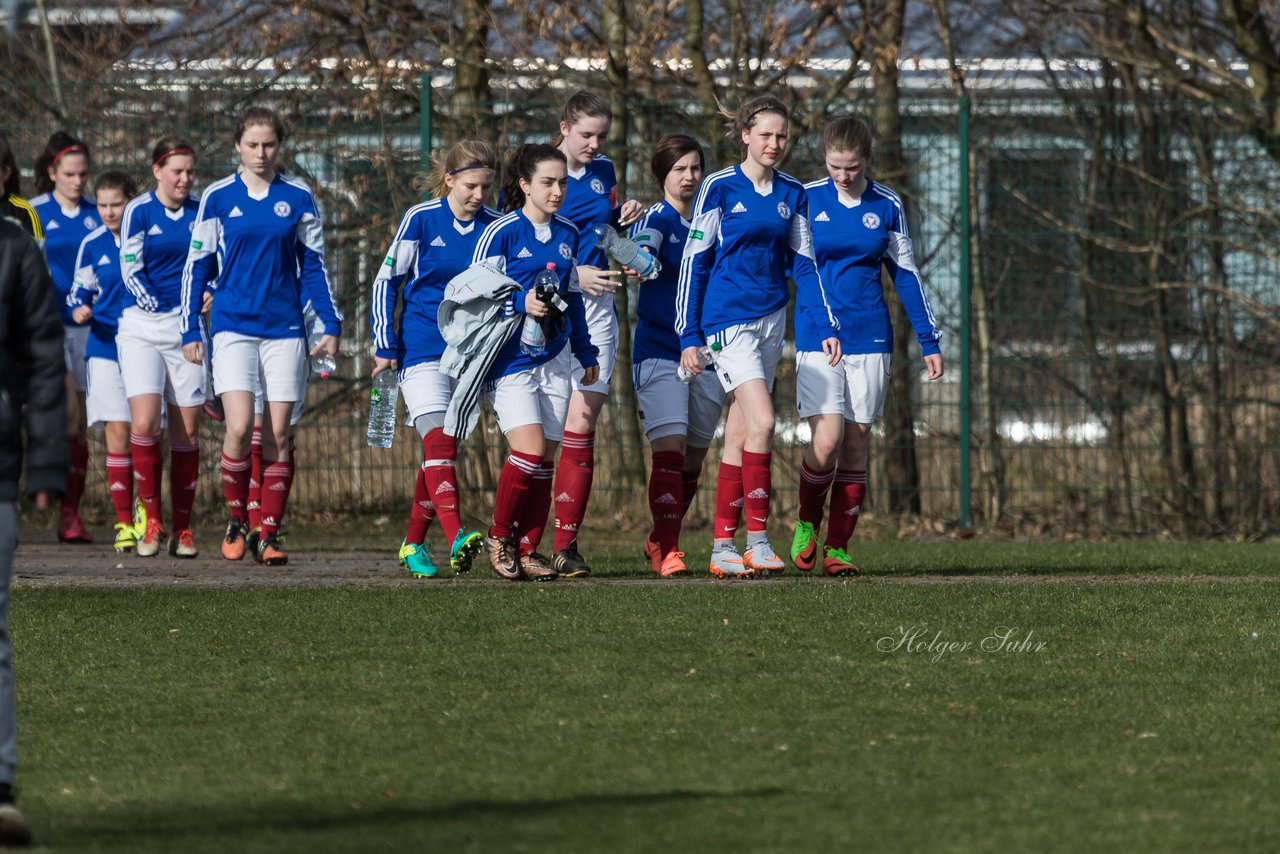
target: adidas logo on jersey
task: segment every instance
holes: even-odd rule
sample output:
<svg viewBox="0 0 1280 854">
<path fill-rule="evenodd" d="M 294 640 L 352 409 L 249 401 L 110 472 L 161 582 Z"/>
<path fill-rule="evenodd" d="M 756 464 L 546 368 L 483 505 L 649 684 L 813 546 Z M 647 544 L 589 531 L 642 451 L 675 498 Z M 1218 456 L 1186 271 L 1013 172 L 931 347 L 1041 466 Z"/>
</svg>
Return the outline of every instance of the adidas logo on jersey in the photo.
<svg viewBox="0 0 1280 854">
<path fill-rule="evenodd" d="M 815 218 L 815 222 L 828 222 L 831 220 L 825 210 L 819 213 Z"/>
<path fill-rule="evenodd" d="M 60 228 L 60 227 L 56 220 L 51 220 L 44 228 L 45 232 L 55 230 Z"/>
<path fill-rule="evenodd" d="M 150 235 L 160 235 L 163 233 L 161 229 L 158 224 L 153 224 L 151 228 L 146 232 Z"/>
<path fill-rule="evenodd" d="M 525 258 L 529 258 L 533 257 L 531 252 L 526 247 L 522 247 L 516 257 L 521 259 Z"/>
<path fill-rule="evenodd" d="M 435 494 L 454 493 L 456 492 L 456 487 L 450 482 L 444 481 L 435 492 Z"/>
<path fill-rule="evenodd" d="M 747 213 L 747 208 L 741 202 L 737 202 L 731 210 L 731 213 Z"/>
<path fill-rule="evenodd" d="M 561 494 L 557 495 L 555 500 L 560 503 L 567 502 L 571 502 L 573 499 L 571 495 L 566 492 L 562 492 Z"/>
<path fill-rule="evenodd" d="M 110 258 L 104 254 L 97 263 L 97 266 L 104 266 L 110 264 Z"/>
<path fill-rule="evenodd" d="M 655 504 L 663 504 L 672 505 L 678 503 L 674 496 L 667 492 L 655 500 Z"/>
<path fill-rule="evenodd" d="M 445 241 L 439 236 L 437 236 L 431 241 L 430 245 L 433 247 L 445 247 L 446 245 Z"/>
<path fill-rule="evenodd" d="M 759 487 L 750 492 L 747 497 L 757 500 L 769 498 L 769 493 L 762 488 Z"/>
<path fill-rule="evenodd" d="M 243 216 L 243 212 L 239 208 L 238 206 L 234 206 L 232 210 L 228 213 L 228 218 L 234 218 Z"/>
</svg>

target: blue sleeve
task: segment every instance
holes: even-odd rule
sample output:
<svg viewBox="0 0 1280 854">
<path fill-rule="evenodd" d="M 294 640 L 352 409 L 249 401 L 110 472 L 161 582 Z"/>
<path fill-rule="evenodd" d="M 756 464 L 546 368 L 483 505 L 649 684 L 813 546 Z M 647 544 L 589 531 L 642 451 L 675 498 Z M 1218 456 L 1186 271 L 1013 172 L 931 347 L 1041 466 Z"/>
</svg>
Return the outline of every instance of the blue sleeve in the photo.
<svg viewBox="0 0 1280 854">
<path fill-rule="evenodd" d="M 396 302 L 410 271 L 414 269 L 420 252 L 423 246 L 420 219 L 411 213 L 406 213 L 395 235 L 385 258 L 374 280 L 370 319 L 371 331 L 376 354 L 379 358 L 396 359 L 401 345 L 395 323 Z"/>
<path fill-rule="evenodd" d="M 182 316 L 181 327 L 183 345 L 201 341 L 201 328 L 199 318 L 205 288 L 217 277 L 219 262 L 218 252 L 221 239 L 221 228 L 216 203 L 210 204 L 215 194 L 206 193 L 201 200 L 192 232 L 192 239 L 183 273 L 181 294 Z"/>
<path fill-rule="evenodd" d="M 297 250 L 301 289 L 304 302 L 309 303 L 324 325 L 324 335 L 341 336 L 343 318 L 336 306 L 325 264 L 324 253 L 323 227 L 312 196 L 308 191 L 304 198 L 296 228 Z"/>
<path fill-rule="evenodd" d="M 133 296 L 138 307 L 145 311 L 154 312 L 158 310 L 159 303 L 145 266 L 145 244 L 148 227 L 148 218 L 145 204 L 138 201 L 144 197 L 139 197 L 126 208 L 121 226 L 120 270 L 122 279 L 126 287 Z"/>
<path fill-rule="evenodd" d="M 706 293 L 710 271 L 715 259 L 715 249 L 720 226 L 721 210 L 718 192 L 713 187 L 700 193 L 695 209 L 690 231 L 683 253 L 677 291 L 675 332 L 679 335 L 681 349 L 705 345 L 705 338 L 701 329 L 702 306 Z"/>
<path fill-rule="evenodd" d="M 839 326 L 832 312 L 816 265 L 810 224 L 807 194 L 802 190 L 797 201 L 797 208 L 791 219 L 789 241 L 792 275 L 796 283 L 797 299 L 796 311 L 803 311 L 822 340 L 837 337 Z"/>
<path fill-rule="evenodd" d="M 940 342 L 942 334 L 937 325 L 937 321 L 915 264 L 906 222 L 900 207 L 895 205 L 893 219 L 888 228 L 890 239 L 883 259 L 894 280 L 894 286 L 915 331 L 923 352 L 926 356 L 940 353 Z"/>
</svg>

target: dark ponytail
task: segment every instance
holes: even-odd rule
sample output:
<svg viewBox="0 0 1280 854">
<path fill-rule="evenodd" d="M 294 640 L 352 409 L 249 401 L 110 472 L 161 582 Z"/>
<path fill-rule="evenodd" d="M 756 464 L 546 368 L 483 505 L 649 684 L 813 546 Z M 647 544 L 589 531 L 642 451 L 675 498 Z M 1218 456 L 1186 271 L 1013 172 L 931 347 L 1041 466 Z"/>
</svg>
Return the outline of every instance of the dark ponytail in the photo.
<svg viewBox="0 0 1280 854">
<path fill-rule="evenodd" d="M 37 159 L 34 166 L 35 191 L 37 195 L 54 190 L 54 182 L 49 176 L 48 171 L 66 154 L 82 154 L 88 163 L 90 156 L 88 146 L 77 138 L 63 131 L 57 131 L 49 139 L 44 150 Z"/>
<path fill-rule="evenodd" d="M 557 160 L 568 165 L 565 155 L 553 146 L 545 144 L 526 144 L 517 148 L 509 159 L 506 170 L 506 175 L 501 190 L 504 212 L 511 212 L 523 207 L 526 200 L 524 192 L 520 187 L 520 179 L 531 184 L 538 165 L 549 160 Z"/>
</svg>

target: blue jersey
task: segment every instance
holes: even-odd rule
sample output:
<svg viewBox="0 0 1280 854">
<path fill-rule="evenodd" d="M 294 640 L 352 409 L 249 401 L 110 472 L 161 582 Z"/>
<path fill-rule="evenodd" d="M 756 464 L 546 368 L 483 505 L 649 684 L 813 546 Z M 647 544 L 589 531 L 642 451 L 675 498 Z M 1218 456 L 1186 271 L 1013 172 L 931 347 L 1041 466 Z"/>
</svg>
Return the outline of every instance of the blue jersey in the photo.
<svg viewBox="0 0 1280 854">
<path fill-rule="evenodd" d="M 513 295 L 507 306 L 507 313 L 523 315 L 525 294 L 533 285 L 538 274 L 552 264 L 559 279 L 559 292 L 569 307 L 564 332 L 547 341 L 544 353 L 536 357 L 525 354 L 519 349 L 519 330 L 518 326 L 500 352 L 486 379 L 491 381 L 500 377 L 532 369 L 555 358 L 567 343 L 571 343 L 573 353 L 583 368 L 597 365 L 598 350 L 590 341 L 581 292 L 577 286 L 576 253 L 579 237 L 577 228 L 566 219 L 555 215 L 548 225 L 536 226 L 519 210 L 493 221 L 484 231 L 475 249 L 473 263 L 485 262 L 503 271 L 526 289 Z"/>
<path fill-rule="evenodd" d="M 237 173 L 212 184 L 202 196 L 183 275 L 181 299 L 184 308 L 182 325 L 184 345 L 202 339 L 198 318 L 205 286 L 217 278 L 217 296 L 212 306 L 210 335 L 225 330 L 267 339 L 305 338 L 304 307 L 310 304 L 324 324 L 324 334 L 340 336 L 342 318 L 335 305 L 325 264 L 322 224 L 310 189 L 298 179 L 277 175 L 261 196 L 252 194 Z"/>
<path fill-rule="evenodd" d="M 585 165 L 580 173 L 569 173 L 563 204 L 558 213 L 576 226 L 580 234 L 578 261 L 581 265 L 609 268 L 609 261 L 603 250 L 598 247 L 595 234 L 591 230 L 592 226 L 603 223 L 616 227 L 619 213 L 616 174 L 612 161 L 604 155 L 598 155 Z"/>
<path fill-rule="evenodd" d="M 637 309 L 637 321 L 633 331 L 633 365 L 648 359 L 680 360 L 680 340 L 675 330 L 676 300 L 681 262 L 691 224 L 673 207 L 663 200 L 650 207 L 631 230 L 631 238 L 642 246 L 651 247 L 663 267 L 656 279 L 640 282 Z"/>
<path fill-rule="evenodd" d="M 900 198 L 883 185 L 870 180 L 859 199 L 841 195 L 830 178 L 807 184 L 815 255 L 832 309 L 839 322 L 842 351 L 848 354 L 890 353 L 893 349 L 893 329 L 881 282 L 881 266 L 887 266 L 925 355 L 939 353 L 941 333 L 914 261 L 906 218 Z M 806 317 L 796 316 L 796 345 L 798 350 L 821 351 L 821 333 Z"/>
<path fill-rule="evenodd" d="M 93 312 L 84 357 L 118 360 L 115 339 L 121 312 L 133 302 L 122 280 L 120 258 L 120 238 L 104 226 L 100 226 L 82 241 L 77 254 L 73 284 L 65 301 L 69 311 L 83 305 L 91 305 Z"/>
<path fill-rule="evenodd" d="M 797 282 L 797 315 L 804 313 L 831 338 L 837 335 L 837 324 L 830 311 L 813 257 L 806 191 L 797 179 L 776 170 L 765 192 L 759 191 L 738 165 L 720 171 L 707 178 L 700 189 L 680 269 L 676 324 L 682 348 L 704 345 L 708 336 L 733 326 L 761 319 L 786 306 L 789 298 L 788 276 Z"/>
<path fill-rule="evenodd" d="M 162 313 L 180 307 L 182 279 L 199 204 L 197 200 L 188 197 L 177 210 L 169 210 L 151 191 L 132 200 L 125 208 L 121 228 L 121 265 L 125 283 L 135 304 L 144 311 Z"/>
<path fill-rule="evenodd" d="M 484 206 L 471 221 L 458 221 L 446 199 L 437 199 L 412 207 L 403 217 L 383 263 L 375 277 L 371 313 L 371 329 L 377 356 L 397 360 L 401 370 L 417 364 L 438 361 L 447 347 L 438 327 L 438 310 L 448 282 L 470 265 L 477 244 L 486 227 L 502 215 Z M 397 298 L 403 288 L 404 305 L 398 324 L 395 319 Z"/>
<path fill-rule="evenodd" d="M 29 201 L 39 217 L 45 236 L 44 248 L 52 279 L 59 298 L 64 325 L 75 325 L 66 298 L 73 284 L 76 259 L 80 245 L 89 234 L 100 227 L 95 200 L 86 194 L 70 213 L 63 210 L 52 192 L 39 195 Z"/>
</svg>

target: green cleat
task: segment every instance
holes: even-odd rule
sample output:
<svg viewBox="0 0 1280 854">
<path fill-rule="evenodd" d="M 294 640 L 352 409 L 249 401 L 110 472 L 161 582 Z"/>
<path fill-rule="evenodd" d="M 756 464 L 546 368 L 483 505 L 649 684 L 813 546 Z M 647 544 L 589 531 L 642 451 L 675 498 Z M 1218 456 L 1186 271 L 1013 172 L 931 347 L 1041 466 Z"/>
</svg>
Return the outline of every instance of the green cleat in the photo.
<svg viewBox="0 0 1280 854">
<path fill-rule="evenodd" d="M 114 527 L 115 531 L 114 548 L 117 553 L 121 553 L 132 551 L 136 548 L 138 537 L 138 531 L 130 524 L 117 522 Z"/>
<path fill-rule="evenodd" d="M 409 571 L 414 577 L 434 577 L 438 576 L 438 570 L 431 558 L 426 545 L 410 544 L 406 542 L 402 543 L 399 553 L 399 563 Z"/>
<path fill-rule="evenodd" d="M 474 557 L 484 548 L 484 535 L 477 531 L 468 531 L 460 529 L 450 549 L 450 565 L 455 574 L 470 573 Z"/>
<path fill-rule="evenodd" d="M 790 553 L 793 564 L 802 571 L 810 571 L 816 566 L 818 555 L 818 545 L 815 525 L 802 520 L 797 520 L 795 532 Z"/>
</svg>

